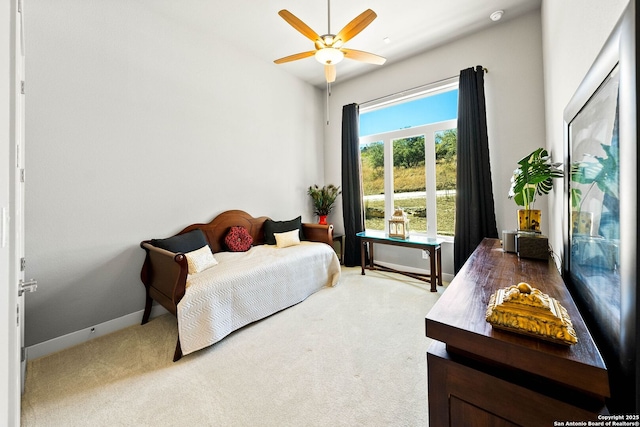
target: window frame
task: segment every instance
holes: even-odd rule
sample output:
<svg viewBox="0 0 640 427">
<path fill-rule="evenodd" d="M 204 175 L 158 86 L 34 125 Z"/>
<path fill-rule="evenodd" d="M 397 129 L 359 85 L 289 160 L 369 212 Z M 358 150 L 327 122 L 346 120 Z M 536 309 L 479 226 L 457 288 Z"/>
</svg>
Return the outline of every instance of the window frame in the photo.
<svg viewBox="0 0 640 427">
<path fill-rule="evenodd" d="M 424 136 L 425 152 L 425 164 L 424 169 L 427 231 L 411 229 L 411 233 L 453 241 L 453 236 L 437 235 L 437 208 L 436 171 L 435 136 L 437 132 L 457 128 L 457 118 L 449 120 L 403 129 L 359 137 L 359 147 L 376 142 L 382 141 L 384 145 L 384 179 L 385 233 L 389 233 L 387 220 L 390 213 L 394 211 L 395 204 L 393 150 L 393 141 L 400 139 L 420 136 Z"/>
</svg>

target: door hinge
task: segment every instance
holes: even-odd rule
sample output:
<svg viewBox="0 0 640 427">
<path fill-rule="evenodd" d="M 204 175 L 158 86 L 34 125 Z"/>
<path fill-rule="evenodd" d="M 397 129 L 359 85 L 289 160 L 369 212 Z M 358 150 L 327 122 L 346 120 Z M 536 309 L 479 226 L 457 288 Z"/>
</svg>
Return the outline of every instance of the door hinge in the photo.
<svg viewBox="0 0 640 427">
<path fill-rule="evenodd" d="M 25 362 L 27 357 L 27 352 L 26 347 L 21 347 L 21 362 Z"/>
<path fill-rule="evenodd" d="M 17 9 L 18 13 L 22 13 L 22 0 L 18 0 L 17 5 Z"/>
<path fill-rule="evenodd" d="M 22 257 L 20 260 L 20 271 L 25 271 L 26 267 L 26 258 Z"/>
<path fill-rule="evenodd" d="M 25 183 L 25 170 L 24 168 L 20 170 L 20 181 L 21 183 Z"/>
<path fill-rule="evenodd" d="M 21 94 L 25 94 L 25 82 L 23 79 L 21 82 Z"/>
<path fill-rule="evenodd" d="M 20 326 L 20 307 L 18 304 L 16 307 L 16 325 L 19 326 Z"/>
</svg>

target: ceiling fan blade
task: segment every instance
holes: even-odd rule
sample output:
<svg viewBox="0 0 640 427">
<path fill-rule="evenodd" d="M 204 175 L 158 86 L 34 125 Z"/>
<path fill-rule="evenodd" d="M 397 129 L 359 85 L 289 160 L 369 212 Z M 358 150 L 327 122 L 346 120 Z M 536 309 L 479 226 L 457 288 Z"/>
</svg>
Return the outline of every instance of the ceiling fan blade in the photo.
<svg viewBox="0 0 640 427">
<path fill-rule="evenodd" d="M 306 51 L 308 52 L 303 52 L 288 56 L 275 60 L 274 59 L 274 63 L 279 64 L 280 64 L 297 60 L 306 58 L 314 55 L 316 51 Z"/>
<path fill-rule="evenodd" d="M 325 76 L 327 83 L 333 83 L 336 79 L 336 69 L 335 65 L 325 65 Z"/>
<path fill-rule="evenodd" d="M 355 18 L 349 23 L 336 35 L 335 39 L 340 40 L 345 43 L 366 28 L 378 15 L 372 10 L 368 9 L 362 13 Z"/>
<path fill-rule="evenodd" d="M 311 41 L 315 42 L 318 40 L 322 40 L 320 36 L 306 24 L 286 9 L 282 9 L 277 13 L 294 28 L 306 37 L 310 39 Z"/>
<path fill-rule="evenodd" d="M 367 52 L 351 49 L 342 48 L 344 49 L 339 49 L 345 54 L 345 58 L 346 58 L 358 61 L 377 65 L 381 65 L 386 62 L 386 58 Z"/>
</svg>

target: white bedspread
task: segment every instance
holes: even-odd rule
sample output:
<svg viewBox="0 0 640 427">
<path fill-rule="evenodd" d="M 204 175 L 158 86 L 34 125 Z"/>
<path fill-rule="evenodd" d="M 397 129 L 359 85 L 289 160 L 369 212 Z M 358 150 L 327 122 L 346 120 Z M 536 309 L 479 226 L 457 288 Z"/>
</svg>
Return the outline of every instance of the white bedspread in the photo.
<svg viewBox="0 0 640 427">
<path fill-rule="evenodd" d="M 217 342 L 235 330 L 300 302 L 323 287 L 336 285 L 340 277 L 340 264 L 333 248 L 323 243 L 303 242 L 299 245 L 279 249 L 273 245 L 258 245 L 243 253 L 223 252 L 214 254 L 218 264 L 200 273 L 188 276 L 186 293 L 177 306 L 178 327 L 182 353 L 186 355 Z"/>
</svg>

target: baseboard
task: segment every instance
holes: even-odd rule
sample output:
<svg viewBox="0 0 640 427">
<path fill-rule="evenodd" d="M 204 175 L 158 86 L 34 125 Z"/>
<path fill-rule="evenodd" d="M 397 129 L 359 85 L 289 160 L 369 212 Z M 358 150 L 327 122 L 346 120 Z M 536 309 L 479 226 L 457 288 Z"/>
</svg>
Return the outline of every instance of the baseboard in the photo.
<svg viewBox="0 0 640 427">
<path fill-rule="evenodd" d="M 26 355 L 28 361 L 51 354 L 74 346 L 133 325 L 139 324 L 142 318 L 143 310 L 136 312 L 90 327 L 61 336 L 47 341 L 30 346 L 26 348 Z M 428 274 L 429 270 L 406 266 L 393 263 L 375 261 L 379 264 L 393 269 L 424 274 Z M 168 313 L 162 306 L 155 304 L 152 309 L 150 318 L 153 318 Z M 443 272 L 443 281 L 450 282 L 454 276 Z"/>
<path fill-rule="evenodd" d="M 133 325 L 140 324 L 144 310 L 136 312 L 90 327 L 77 331 L 40 343 L 30 346 L 26 348 L 26 355 L 28 361 L 57 352 L 74 346 Z M 153 305 L 150 318 L 153 318 L 168 313 L 168 311 L 159 305 Z"/>
<path fill-rule="evenodd" d="M 375 260 L 376 264 L 393 269 L 401 271 L 406 271 L 406 272 L 422 274 L 429 274 L 429 270 L 425 269 L 408 266 L 388 262 L 380 261 Z M 442 278 L 444 282 L 451 282 L 455 276 L 447 273 L 443 273 Z"/>
</svg>

